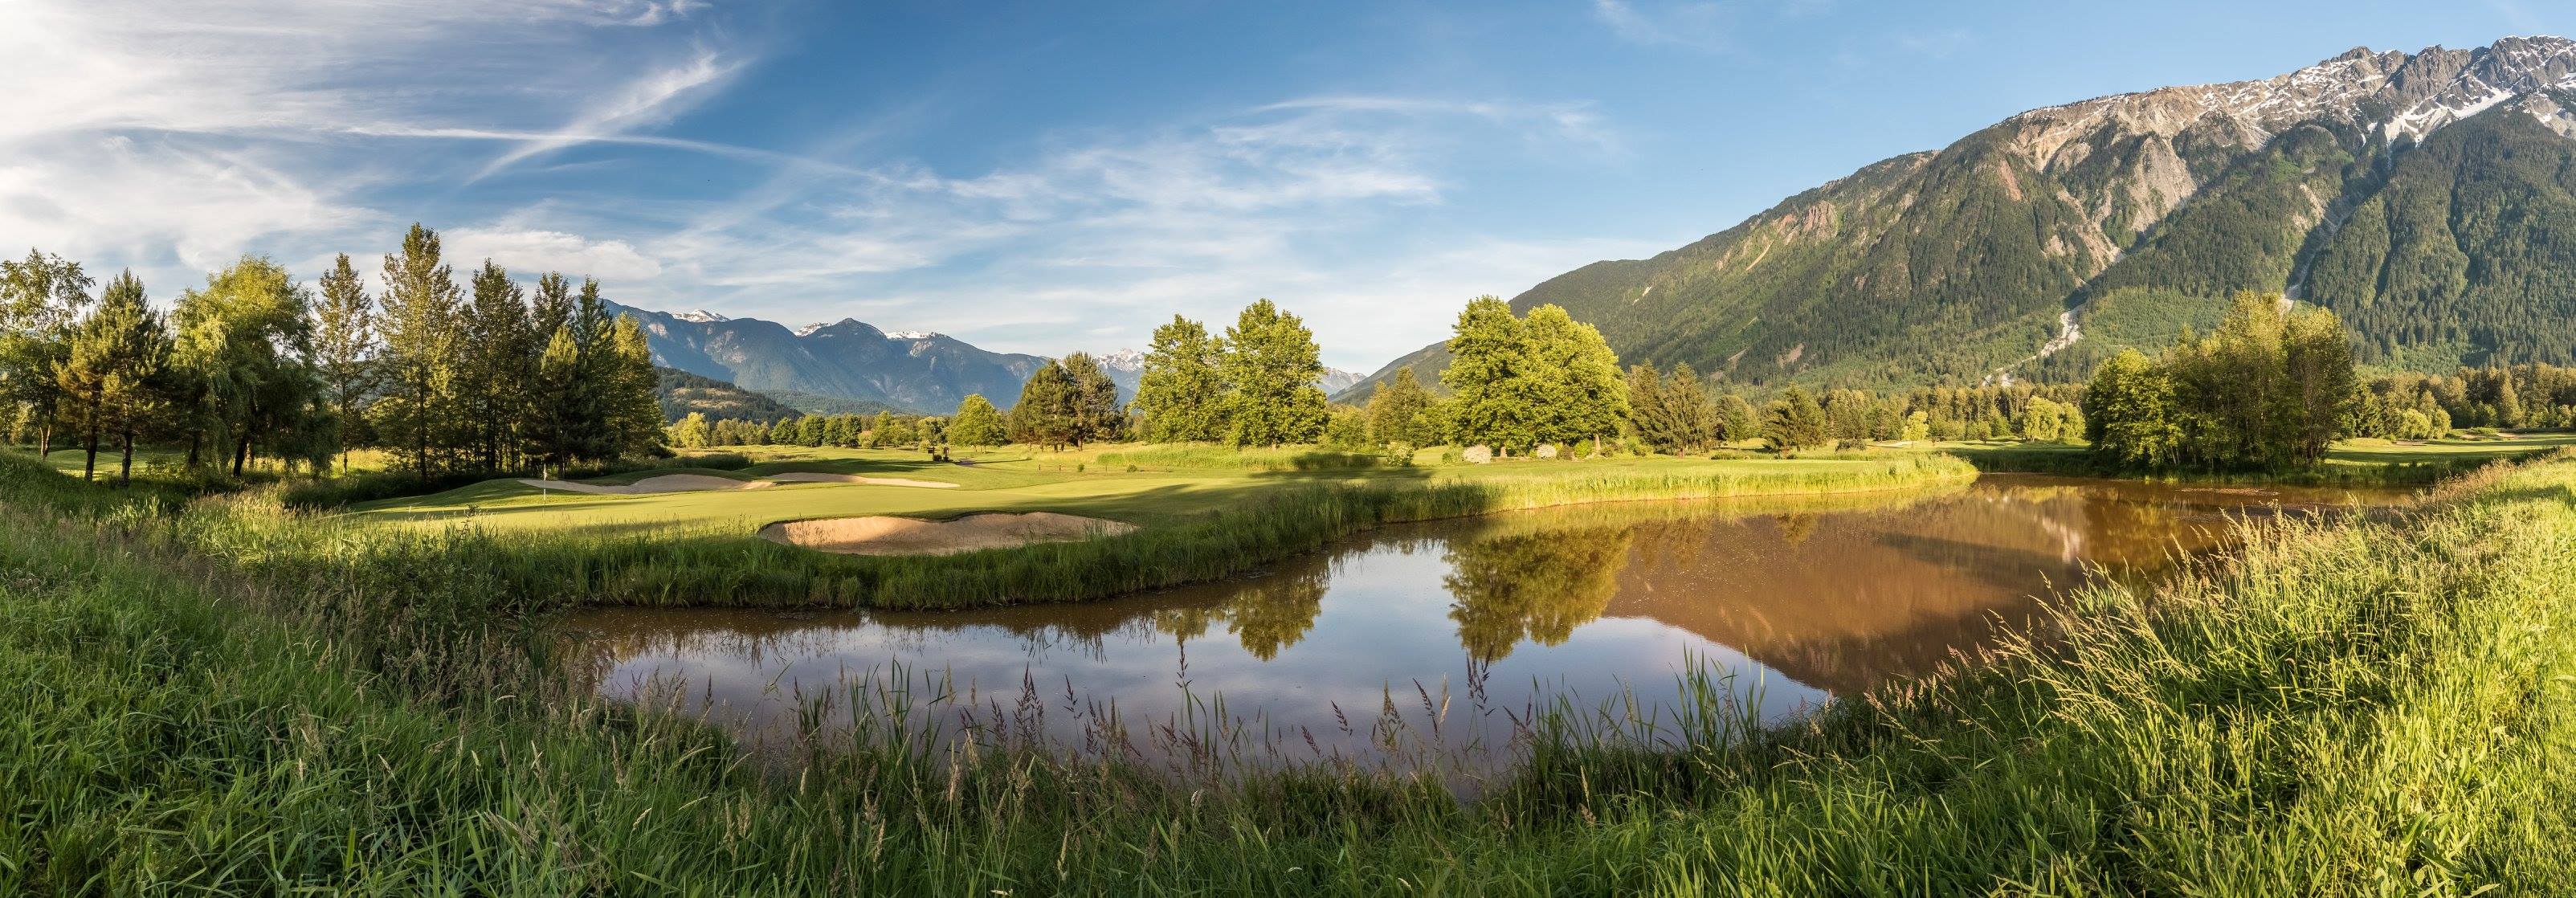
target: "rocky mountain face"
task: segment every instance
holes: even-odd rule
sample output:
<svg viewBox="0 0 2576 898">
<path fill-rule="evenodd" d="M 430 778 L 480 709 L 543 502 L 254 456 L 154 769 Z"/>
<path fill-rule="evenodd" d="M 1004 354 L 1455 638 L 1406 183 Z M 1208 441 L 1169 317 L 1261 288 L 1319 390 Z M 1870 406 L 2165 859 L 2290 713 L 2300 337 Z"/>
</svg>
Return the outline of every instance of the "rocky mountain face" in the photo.
<svg viewBox="0 0 2576 898">
<path fill-rule="evenodd" d="M 2576 264 L 2573 232 L 2576 138 L 2576 41 L 2539 37 L 2506 39 L 2484 49 L 2351 52 L 2275 78 L 2118 95 L 2023 112 L 1935 151 L 1897 156 L 1796 196 L 1729 229 L 1650 259 L 1598 262 L 1541 283 L 1512 301 L 1519 310 L 1553 302 L 1600 329 L 1626 361 L 1689 365 L 1755 385 L 1791 381 L 1877 386 L 2079 376 L 2119 346 L 2161 347 L 2186 327 L 2206 328 L 2235 290 L 2279 291 L 2338 311 L 2357 332 L 2364 362 L 2434 368 L 2467 362 L 2576 361 L 2576 293 L 2563 288 Z M 1391 364 L 1342 397 L 1362 399 L 1379 379 L 1408 364 L 1431 383 L 1447 358 L 1437 344 Z"/>
<path fill-rule="evenodd" d="M 980 393 L 1004 409 L 1017 399 L 1022 383 L 1044 360 L 1034 355 L 993 353 L 944 335 L 909 332 L 888 333 L 853 318 L 794 330 L 759 319 L 730 319 L 704 312 L 683 315 L 621 307 L 640 319 L 657 363 L 764 393 L 814 395 L 934 414 L 949 414 L 967 394 Z"/>
</svg>

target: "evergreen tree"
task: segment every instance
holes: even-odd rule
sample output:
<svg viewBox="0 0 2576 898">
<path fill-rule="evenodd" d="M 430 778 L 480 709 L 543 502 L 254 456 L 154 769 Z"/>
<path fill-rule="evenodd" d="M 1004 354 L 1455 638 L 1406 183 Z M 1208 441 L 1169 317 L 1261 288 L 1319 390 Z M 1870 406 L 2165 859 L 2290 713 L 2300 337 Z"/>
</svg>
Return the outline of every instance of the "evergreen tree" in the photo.
<svg viewBox="0 0 2576 898">
<path fill-rule="evenodd" d="M 1750 402 L 1741 395 L 1729 392 L 1720 397 L 1717 402 L 1720 426 L 1718 439 L 1730 441 L 1745 441 L 1755 439 L 1760 435 L 1761 419 Z"/>
<path fill-rule="evenodd" d="M 1709 398 L 1697 375 L 1685 364 L 1677 365 L 1668 379 L 1650 366 L 1633 366 L 1627 380 L 1630 421 L 1639 439 L 1657 451 L 1678 455 L 1704 447 L 1716 438 L 1723 427 L 1716 406 Z"/>
<path fill-rule="evenodd" d="M 347 449 L 357 443 L 364 424 L 359 407 L 374 389 L 374 371 L 370 357 L 375 349 L 374 305 L 347 254 L 338 254 L 333 268 L 318 279 L 319 300 L 314 307 L 314 361 L 332 417 L 332 441 L 341 454 L 344 472 L 347 465 Z M 532 358 L 515 361 L 523 370 L 531 367 Z"/>
<path fill-rule="evenodd" d="M 1226 415 L 1224 380 L 1218 370 L 1226 350 L 1222 341 L 1211 336 L 1202 324 L 1176 315 L 1171 322 L 1155 329 L 1133 407 L 1144 418 L 1143 437 L 1148 442 L 1214 441 L 1224 439 L 1230 430 Z"/>
<path fill-rule="evenodd" d="M 1326 421 L 1326 396 L 1317 385 L 1324 372 L 1313 336 L 1298 317 L 1280 310 L 1270 300 L 1262 299 L 1246 307 L 1224 336 L 1225 351 L 1219 369 L 1227 388 L 1227 415 L 1230 425 L 1228 439 L 1237 446 L 1275 446 L 1316 441 Z"/>
<path fill-rule="evenodd" d="M 82 428 L 85 447 L 84 479 L 94 479 L 98 451 L 104 434 L 118 437 L 122 450 L 119 481 L 130 482 L 134 439 L 161 404 L 162 373 L 169 356 L 169 339 L 159 317 L 149 309 L 142 283 L 129 270 L 110 280 L 95 310 L 73 332 L 68 351 L 54 371 L 67 409 Z"/>
<path fill-rule="evenodd" d="M 1023 391 L 1010 416 L 1010 431 L 1014 441 L 1052 448 L 1061 448 L 1073 445 L 1077 435 L 1076 410 L 1076 389 L 1072 377 L 1061 364 L 1051 360 L 1036 371 L 1023 386 Z"/>
<path fill-rule="evenodd" d="M 1769 407 L 1762 435 L 1778 450 L 1784 451 L 1825 445 L 1829 439 L 1823 411 L 1810 394 L 1793 383 Z"/>
<path fill-rule="evenodd" d="M 1530 391 L 1523 324 L 1501 299 L 1488 295 L 1471 300 L 1459 317 L 1447 346 L 1453 360 L 1440 377 L 1452 394 L 1446 405 L 1450 426 L 1458 443 L 1500 448 L 1527 447 L 1537 442 L 1533 396 Z"/>
<path fill-rule="evenodd" d="M 618 315 L 615 319 L 592 367 L 597 378 L 603 437 L 602 459 L 654 453 L 662 448 L 662 415 L 654 392 L 657 380 L 647 339 L 638 320 L 633 315 Z"/>
<path fill-rule="evenodd" d="M 1374 392 L 1367 406 L 1368 438 L 1378 446 L 1397 444 L 1420 446 L 1432 444 L 1431 427 L 1423 418 L 1431 402 L 1430 394 L 1421 386 L 1412 367 L 1408 366 L 1397 371 Z"/>
<path fill-rule="evenodd" d="M 449 267 L 442 262 L 438 234 L 415 222 L 405 237 L 400 252 L 385 256 L 382 277 L 386 287 L 381 303 L 378 329 L 383 341 L 383 371 L 388 394 L 371 408 L 373 420 L 402 463 L 426 479 L 442 464 L 454 419 L 454 368 L 461 311 L 460 294 Z M 550 378 L 570 374 L 569 369 L 550 369 L 546 375 Z M 553 362 L 551 342 L 545 362 Z M 549 421 L 560 428 L 566 421 Z"/>
<path fill-rule="evenodd" d="M 1008 438 L 1000 414 L 990 402 L 980 394 L 969 394 L 961 402 L 947 432 L 950 441 L 956 445 L 974 447 L 1000 445 Z"/>
<path fill-rule="evenodd" d="M 471 279 L 471 303 L 463 318 L 457 384 L 460 409 L 467 415 L 472 450 L 481 469 L 496 470 L 515 464 L 525 440 L 519 429 L 534 406 L 527 361 L 534 353 L 532 323 L 522 292 L 501 267 L 487 260 Z"/>
</svg>

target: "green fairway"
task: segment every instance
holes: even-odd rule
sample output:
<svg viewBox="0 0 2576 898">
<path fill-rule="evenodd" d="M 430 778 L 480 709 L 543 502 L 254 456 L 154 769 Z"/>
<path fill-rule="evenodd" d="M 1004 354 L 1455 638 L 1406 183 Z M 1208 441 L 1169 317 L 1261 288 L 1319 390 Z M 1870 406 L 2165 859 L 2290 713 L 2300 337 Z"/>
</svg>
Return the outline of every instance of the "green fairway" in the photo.
<svg viewBox="0 0 2576 898">
<path fill-rule="evenodd" d="M 1323 484 L 1392 487 L 1470 483 L 1508 485 L 1571 478 L 1647 474 L 1682 478 L 1814 474 L 1825 484 L 1837 473 L 1875 472 L 1888 466 L 1885 459 L 1705 459 L 1637 458 L 1576 462 L 1515 461 L 1476 466 L 1374 467 L 1308 471 L 1279 471 L 1163 468 L 1129 471 L 1121 459 L 1136 452 L 1134 446 L 1059 453 L 1012 448 L 958 457 L 964 464 L 936 463 L 912 452 L 786 447 L 778 458 L 735 471 L 660 469 L 588 481 L 616 485 L 668 474 L 699 474 L 744 481 L 795 472 L 850 474 L 957 483 L 957 489 L 834 483 L 784 483 L 766 488 L 631 495 L 594 495 L 542 491 L 515 479 L 493 480 L 433 495 L 353 506 L 349 519 L 388 523 L 450 522 L 470 515 L 477 526 L 506 530 L 632 532 L 648 526 L 683 532 L 751 533 L 767 522 L 886 514 L 942 518 L 978 511 L 1052 511 L 1112 519 L 1150 527 L 1229 508 L 1287 487 Z"/>
</svg>

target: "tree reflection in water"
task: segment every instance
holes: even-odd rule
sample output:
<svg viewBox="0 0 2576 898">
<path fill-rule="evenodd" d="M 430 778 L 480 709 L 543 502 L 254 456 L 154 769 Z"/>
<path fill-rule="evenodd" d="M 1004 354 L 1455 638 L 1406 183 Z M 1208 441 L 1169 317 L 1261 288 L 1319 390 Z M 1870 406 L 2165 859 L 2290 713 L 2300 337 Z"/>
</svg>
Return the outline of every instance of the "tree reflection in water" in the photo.
<svg viewBox="0 0 2576 898">
<path fill-rule="evenodd" d="M 1442 581 L 1454 599 L 1448 616 L 1457 624 L 1458 638 L 1472 660 L 1486 665 L 1507 656 L 1524 636 L 1541 645 L 1560 645 L 1578 627 L 1600 617 L 1617 592 L 1618 574 L 1624 568 L 1633 530 L 1626 528 L 1603 528 L 1484 537 L 1453 542 L 1443 558 L 1452 570 Z"/>
</svg>

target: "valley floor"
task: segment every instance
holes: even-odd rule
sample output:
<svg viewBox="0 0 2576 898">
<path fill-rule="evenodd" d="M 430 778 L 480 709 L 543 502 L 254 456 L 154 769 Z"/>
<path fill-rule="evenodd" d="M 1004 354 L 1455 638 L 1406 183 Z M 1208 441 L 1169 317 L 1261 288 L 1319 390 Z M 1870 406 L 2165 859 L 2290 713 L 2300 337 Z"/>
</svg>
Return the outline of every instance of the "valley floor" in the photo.
<svg viewBox="0 0 2576 898">
<path fill-rule="evenodd" d="M 1167 784 L 1110 759 L 1029 754 L 998 733 L 972 751 L 922 749 L 908 734 L 866 730 L 783 771 L 754 764 L 694 721 L 597 702 L 566 686 L 531 618 L 545 615 L 473 536 L 328 533 L 226 498 L 158 511 L 0 453 L 0 678 L 19 687 L 0 691 L 0 892 L 901 894 L 1164 893 L 2327 894 L 2548 893 L 2576 876 L 2576 456 L 2493 468 L 2442 488 L 2429 504 L 2397 516 L 2253 525 L 2243 549 L 2148 596 L 2108 587 L 2072 596 L 2062 640 L 1968 674 L 1836 705 L 1807 724 L 1745 735 L 1719 706 L 1677 709 L 1681 737 L 1644 745 L 1564 716 L 1541 720 L 1520 770 L 1467 805 L 1435 786 L 1329 767 L 1214 784 Z"/>
</svg>

